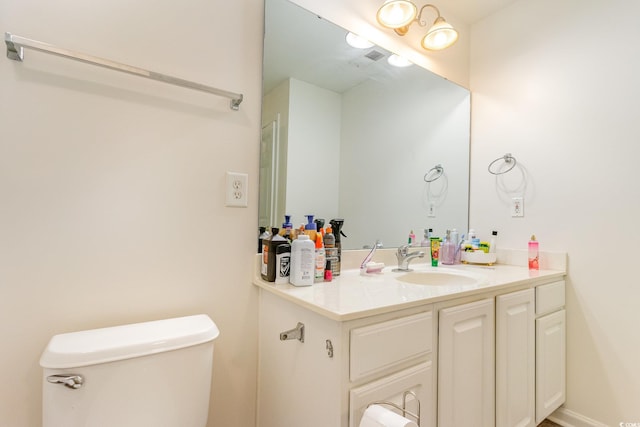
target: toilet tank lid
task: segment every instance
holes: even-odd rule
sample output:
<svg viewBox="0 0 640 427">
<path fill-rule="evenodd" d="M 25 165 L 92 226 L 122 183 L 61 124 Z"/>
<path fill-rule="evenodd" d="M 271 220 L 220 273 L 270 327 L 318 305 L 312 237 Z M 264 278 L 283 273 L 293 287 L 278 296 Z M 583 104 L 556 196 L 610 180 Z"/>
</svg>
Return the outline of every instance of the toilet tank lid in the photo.
<svg viewBox="0 0 640 427">
<path fill-rule="evenodd" d="M 52 337 L 40 359 L 40 365 L 44 368 L 62 369 L 92 365 L 143 356 L 193 346 L 214 340 L 219 334 L 219 330 L 213 321 L 206 315 L 194 315 L 185 317 L 175 318 L 90 330 L 62 334 Z"/>
</svg>

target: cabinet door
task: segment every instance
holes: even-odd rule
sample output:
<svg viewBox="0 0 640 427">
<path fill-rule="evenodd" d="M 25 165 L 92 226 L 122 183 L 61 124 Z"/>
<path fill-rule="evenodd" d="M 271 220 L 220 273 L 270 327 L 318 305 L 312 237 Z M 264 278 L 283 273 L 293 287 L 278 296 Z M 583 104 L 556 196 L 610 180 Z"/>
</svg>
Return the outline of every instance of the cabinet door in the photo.
<svg viewBox="0 0 640 427">
<path fill-rule="evenodd" d="M 566 328 L 565 309 L 542 317 L 536 320 L 536 423 L 541 422 L 565 401 L 566 349 Z"/>
<path fill-rule="evenodd" d="M 438 425 L 445 427 L 493 427 L 495 418 L 494 391 L 495 372 L 494 367 L 494 303 L 492 298 L 441 310 L 439 314 L 438 389 Z"/>
<path fill-rule="evenodd" d="M 535 310 L 534 306 L 535 296 L 534 288 L 499 296 L 496 300 L 496 427 L 535 427 Z"/>
<path fill-rule="evenodd" d="M 341 426 L 340 359 L 342 352 L 339 324 L 268 292 L 261 290 L 260 295 L 259 330 L 259 367 L 257 418 L 259 427 L 274 427 L 293 426 L 316 427 Z M 280 333 L 295 327 L 301 321 L 305 326 L 304 343 L 295 339 L 280 341 Z M 335 355 L 331 358 L 326 349 L 326 339 L 331 339 Z"/>
</svg>

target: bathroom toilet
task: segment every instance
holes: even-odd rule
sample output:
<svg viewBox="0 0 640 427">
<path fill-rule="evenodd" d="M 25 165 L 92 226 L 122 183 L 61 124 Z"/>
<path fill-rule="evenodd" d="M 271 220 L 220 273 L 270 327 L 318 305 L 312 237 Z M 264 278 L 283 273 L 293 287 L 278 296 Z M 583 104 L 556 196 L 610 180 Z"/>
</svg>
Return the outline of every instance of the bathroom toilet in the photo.
<svg viewBox="0 0 640 427">
<path fill-rule="evenodd" d="M 56 335 L 51 339 L 40 360 L 44 371 L 43 386 L 43 427 L 204 427 L 207 421 L 210 395 L 214 340 L 220 334 L 215 324 L 207 315 L 191 316 Z"/>
</svg>

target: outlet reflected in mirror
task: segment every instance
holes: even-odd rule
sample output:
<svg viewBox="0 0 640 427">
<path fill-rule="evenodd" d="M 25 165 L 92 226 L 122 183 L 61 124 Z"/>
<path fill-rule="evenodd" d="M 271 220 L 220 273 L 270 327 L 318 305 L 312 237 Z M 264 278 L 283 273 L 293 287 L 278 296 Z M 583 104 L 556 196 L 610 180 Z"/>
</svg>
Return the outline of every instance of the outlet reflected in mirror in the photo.
<svg viewBox="0 0 640 427">
<path fill-rule="evenodd" d="M 462 235 L 468 229 L 470 100 L 469 91 L 416 65 L 402 68 L 389 66 L 387 59 L 391 53 L 377 46 L 357 50 L 345 42 L 347 31 L 286 0 L 265 0 L 264 90 L 261 140 L 259 226 L 281 226 L 285 214 L 291 214 L 295 228 L 305 221 L 304 214 L 313 214 L 328 221 L 333 218 L 345 218 L 343 249 L 359 249 L 379 239 L 385 247 L 396 247 L 406 243 L 409 232 L 414 231 L 418 241 L 422 240 L 423 228 L 433 228 L 435 236 L 444 236 L 446 228 L 457 228 Z M 443 175 L 429 184 L 423 178 L 436 165 L 442 165 Z"/>
</svg>

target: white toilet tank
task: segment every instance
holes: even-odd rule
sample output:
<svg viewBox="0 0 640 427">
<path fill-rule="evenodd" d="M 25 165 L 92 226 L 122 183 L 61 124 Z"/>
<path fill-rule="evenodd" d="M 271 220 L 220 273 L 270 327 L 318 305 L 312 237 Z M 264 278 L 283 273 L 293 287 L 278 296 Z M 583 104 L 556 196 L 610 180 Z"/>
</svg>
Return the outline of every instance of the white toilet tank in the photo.
<svg viewBox="0 0 640 427">
<path fill-rule="evenodd" d="M 213 341 L 220 333 L 213 321 L 206 314 L 55 335 L 40 358 L 40 365 L 44 368 L 43 389 L 43 427 L 204 427 L 207 422 L 212 373 Z"/>
</svg>

